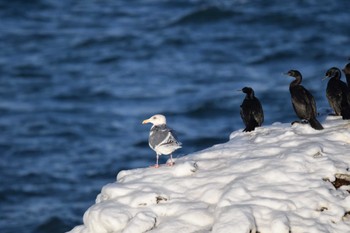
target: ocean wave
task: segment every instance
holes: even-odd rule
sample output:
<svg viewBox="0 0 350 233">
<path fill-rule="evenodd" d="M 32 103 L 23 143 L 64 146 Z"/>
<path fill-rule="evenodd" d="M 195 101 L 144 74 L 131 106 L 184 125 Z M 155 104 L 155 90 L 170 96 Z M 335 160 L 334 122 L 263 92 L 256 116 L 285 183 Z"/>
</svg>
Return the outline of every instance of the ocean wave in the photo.
<svg viewBox="0 0 350 233">
<path fill-rule="evenodd" d="M 99 35 L 95 35 L 88 37 L 84 37 L 79 39 L 75 42 L 73 43 L 72 48 L 73 49 L 78 49 L 94 47 L 94 46 L 111 45 L 118 43 L 129 43 L 134 40 L 139 38 L 136 36 L 131 34 L 128 34 L 124 35 L 104 35 L 106 36 Z"/>
<path fill-rule="evenodd" d="M 65 232 L 70 229 L 69 228 L 72 223 L 70 222 L 65 221 L 65 219 L 58 217 L 55 216 L 48 218 L 36 228 L 36 232 L 40 233 L 47 232 L 54 232 L 58 231 L 63 232 Z"/>
<path fill-rule="evenodd" d="M 274 51 L 270 53 L 260 54 L 250 59 L 249 64 L 253 65 L 264 64 L 274 61 L 278 61 L 282 59 L 287 59 L 294 56 L 297 56 L 297 54 L 295 54 L 295 51 Z"/>
<path fill-rule="evenodd" d="M 14 68 L 14 77 L 21 78 L 31 78 L 48 79 L 52 77 L 52 74 L 51 74 L 47 71 L 41 67 L 37 65 L 31 64 L 22 64 L 15 67 Z"/>
<path fill-rule="evenodd" d="M 187 14 L 182 16 L 170 24 L 173 26 L 175 26 L 189 24 L 202 24 L 214 22 L 236 16 L 236 13 L 232 11 L 224 9 L 222 9 L 216 6 L 208 6 L 210 7 L 200 8 Z"/>
<path fill-rule="evenodd" d="M 186 115 L 193 117 L 209 117 L 221 115 L 231 115 L 233 114 L 233 110 L 231 109 L 226 108 L 226 107 L 221 105 L 222 101 L 221 103 L 219 103 L 215 101 L 206 101 L 204 102 L 199 104 L 187 110 Z"/>
</svg>

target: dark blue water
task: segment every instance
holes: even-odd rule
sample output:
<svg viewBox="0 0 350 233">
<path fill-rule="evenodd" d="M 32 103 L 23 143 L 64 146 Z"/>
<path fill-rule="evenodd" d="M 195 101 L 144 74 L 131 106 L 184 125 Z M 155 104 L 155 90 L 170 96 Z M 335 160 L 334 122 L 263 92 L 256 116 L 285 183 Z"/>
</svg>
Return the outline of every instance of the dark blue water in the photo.
<svg viewBox="0 0 350 233">
<path fill-rule="evenodd" d="M 16 232 L 53 233 L 64 232 L 81 223 L 84 211 L 91 205 L 103 185 L 114 181 L 119 170 L 149 166 L 156 160 L 154 154 L 148 147 L 147 139 L 150 126 L 141 125 L 141 121 L 156 113 L 166 114 L 170 126 L 176 129 L 184 147 L 175 153 L 175 158 L 228 140 L 231 131 L 244 128 L 239 113 L 239 106 L 244 96 L 236 90 L 246 86 L 253 86 L 265 109 L 265 124 L 295 121 L 288 90 L 289 80 L 281 74 L 291 69 L 298 69 L 304 74 L 304 84 L 315 96 L 319 109 L 328 109 L 325 93 L 326 81 L 320 81 L 327 69 L 333 66 L 344 66 L 350 53 L 350 4 L 349 0 L 329 1 L 279 1 L 275 0 L 257 1 L 218 1 L 182 0 L 170 1 L 150 0 L 134 1 L 13 0 L 0 2 L 0 157 L 0 233 Z"/>
</svg>

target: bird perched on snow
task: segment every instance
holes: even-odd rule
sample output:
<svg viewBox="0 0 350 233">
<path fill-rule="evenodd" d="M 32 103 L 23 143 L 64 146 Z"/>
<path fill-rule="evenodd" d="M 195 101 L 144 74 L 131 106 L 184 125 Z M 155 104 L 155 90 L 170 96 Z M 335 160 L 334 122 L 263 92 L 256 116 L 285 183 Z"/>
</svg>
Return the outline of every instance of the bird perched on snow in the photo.
<svg viewBox="0 0 350 233">
<path fill-rule="evenodd" d="M 241 91 L 246 94 L 245 98 L 242 103 L 240 107 L 240 114 L 246 128 L 242 131 L 244 132 L 248 132 L 253 131 L 256 127 L 261 126 L 264 120 L 264 115 L 263 111 L 262 106 L 259 100 L 255 97 L 253 88 L 248 87 L 244 87 Z"/>
<path fill-rule="evenodd" d="M 345 66 L 342 71 L 343 71 L 346 77 L 347 83 L 347 85 L 350 91 L 350 63 L 349 63 L 346 65 Z"/>
<path fill-rule="evenodd" d="M 301 84 L 302 80 L 302 76 L 300 72 L 296 70 L 290 70 L 285 74 L 295 78 L 290 84 L 289 88 L 293 107 L 296 114 L 301 120 L 307 120 L 311 127 L 317 130 L 322 130 L 323 126 L 320 123 L 316 118 L 317 114 L 316 105 L 314 98 L 310 92 L 305 88 Z"/>
<path fill-rule="evenodd" d="M 142 124 L 151 123 L 154 125 L 150 128 L 149 143 L 150 148 L 156 152 L 156 163 L 153 167 L 158 168 L 159 166 L 158 161 L 160 155 L 170 155 L 170 163 L 167 163 L 167 165 L 172 166 L 173 164 L 172 153 L 177 149 L 181 148 L 181 142 L 179 142 L 176 135 L 173 130 L 166 125 L 166 119 L 164 115 L 157 114 L 143 121 Z"/>
<path fill-rule="evenodd" d="M 326 77 L 324 78 L 330 78 L 327 85 L 326 94 L 329 103 L 336 115 L 340 116 L 341 115 L 343 119 L 350 119 L 350 93 L 348 87 L 344 82 L 340 80 L 341 78 L 341 70 L 336 67 L 331 67 L 326 73 Z"/>
</svg>

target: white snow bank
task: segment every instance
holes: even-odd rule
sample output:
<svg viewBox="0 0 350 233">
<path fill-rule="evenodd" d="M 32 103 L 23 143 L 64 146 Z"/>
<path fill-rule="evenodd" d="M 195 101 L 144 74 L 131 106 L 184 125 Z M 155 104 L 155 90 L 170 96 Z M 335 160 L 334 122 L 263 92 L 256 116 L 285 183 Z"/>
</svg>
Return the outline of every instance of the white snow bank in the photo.
<svg viewBox="0 0 350 233">
<path fill-rule="evenodd" d="M 84 215 L 84 225 L 75 227 L 70 233 L 131 233 L 152 232 L 181 233 L 198 232 L 271 233 L 323 233 L 341 233 L 350 232 L 350 203 L 349 186 L 337 189 L 329 182 L 335 180 L 335 174 L 350 175 L 350 122 L 342 120 L 338 117 L 328 117 L 322 125 L 326 128 L 321 131 L 314 130 L 308 125 L 277 124 L 261 127 L 250 133 L 232 132 L 229 142 L 177 159 L 174 167 L 146 168 L 122 171 L 117 175 L 117 182 L 104 186 L 96 200 L 96 204 L 89 208 Z"/>
</svg>

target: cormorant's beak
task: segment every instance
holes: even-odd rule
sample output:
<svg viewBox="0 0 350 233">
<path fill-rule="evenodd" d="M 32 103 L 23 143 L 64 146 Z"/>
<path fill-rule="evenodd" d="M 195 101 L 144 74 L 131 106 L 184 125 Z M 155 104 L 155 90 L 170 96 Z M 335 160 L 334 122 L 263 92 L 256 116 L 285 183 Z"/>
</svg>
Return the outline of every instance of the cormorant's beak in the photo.
<svg viewBox="0 0 350 233">
<path fill-rule="evenodd" d="M 324 76 L 326 77 L 322 78 L 322 81 L 328 78 L 331 78 L 328 76 Z"/>
<path fill-rule="evenodd" d="M 285 72 L 285 73 L 282 74 L 286 76 L 289 77 L 290 77 L 289 72 Z"/>
<path fill-rule="evenodd" d="M 241 90 L 237 90 L 235 91 L 242 92 L 242 90 Z"/>
<path fill-rule="evenodd" d="M 143 121 L 142 124 L 146 124 L 150 122 L 150 119 L 147 119 Z"/>
</svg>

